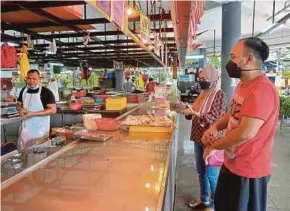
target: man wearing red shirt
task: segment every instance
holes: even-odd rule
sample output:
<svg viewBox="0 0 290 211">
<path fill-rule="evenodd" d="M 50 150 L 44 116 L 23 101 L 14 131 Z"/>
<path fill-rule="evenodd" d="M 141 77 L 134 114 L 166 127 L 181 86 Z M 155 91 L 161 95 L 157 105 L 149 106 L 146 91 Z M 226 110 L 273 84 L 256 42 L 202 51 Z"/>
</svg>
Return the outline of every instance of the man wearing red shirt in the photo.
<svg viewBox="0 0 290 211">
<path fill-rule="evenodd" d="M 205 144 L 209 144 L 209 140 L 217 136 L 218 131 L 226 129 L 226 135 L 212 143 L 205 149 L 204 158 L 207 162 L 208 157 L 213 154 L 214 150 L 225 150 L 225 159 L 224 164 L 220 172 L 219 179 L 215 195 L 215 211 L 266 211 L 267 203 L 267 186 L 273 169 L 272 157 L 274 136 L 279 114 L 279 99 L 277 90 L 273 84 L 261 71 L 262 65 L 269 55 L 269 48 L 265 42 L 258 38 L 248 38 L 239 41 L 232 49 L 229 62 L 226 66 L 228 74 L 231 78 L 238 78 L 242 80 L 238 85 L 235 92 L 230 110 L 226 115 L 219 120 L 204 134 L 203 141 Z"/>
<path fill-rule="evenodd" d="M 153 93 L 154 93 L 155 89 L 155 82 L 153 78 L 149 78 L 149 83 L 148 83 L 146 88 L 146 92 Z"/>
</svg>

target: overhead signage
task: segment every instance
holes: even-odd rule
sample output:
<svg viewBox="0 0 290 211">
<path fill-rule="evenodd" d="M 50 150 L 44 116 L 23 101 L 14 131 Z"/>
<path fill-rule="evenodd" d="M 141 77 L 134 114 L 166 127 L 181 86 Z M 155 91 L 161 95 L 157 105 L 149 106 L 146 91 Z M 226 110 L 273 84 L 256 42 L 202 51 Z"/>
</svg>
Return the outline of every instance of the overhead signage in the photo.
<svg viewBox="0 0 290 211">
<path fill-rule="evenodd" d="M 141 39 L 145 40 L 146 41 L 148 42 L 146 43 L 150 43 L 150 19 L 145 15 L 141 13 L 140 14 L 140 35 Z"/>
<path fill-rule="evenodd" d="M 96 0 L 96 5 L 109 19 L 111 15 L 111 0 Z"/>
<path fill-rule="evenodd" d="M 119 0 L 117 1 L 111 1 L 111 21 L 112 21 L 121 29 L 123 29 L 123 25 L 125 13 L 125 0 Z"/>
</svg>

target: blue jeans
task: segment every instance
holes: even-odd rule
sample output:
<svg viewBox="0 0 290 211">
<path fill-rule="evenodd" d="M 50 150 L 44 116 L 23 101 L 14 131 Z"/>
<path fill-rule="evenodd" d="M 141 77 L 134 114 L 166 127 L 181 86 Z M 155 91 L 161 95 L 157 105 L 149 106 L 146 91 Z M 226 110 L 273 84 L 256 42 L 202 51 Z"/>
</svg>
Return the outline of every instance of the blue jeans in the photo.
<svg viewBox="0 0 290 211">
<path fill-rule="evenodd" d="M 204 202 L 213 202 L 214 197 L 218 179 L 218 167 L 206 166 L 203 157 L 204 148 L 198 144 L 195 143 L 195 151 L 196 167 L 199 179 L 200 189 L 200 199 Z"/>
</svg>

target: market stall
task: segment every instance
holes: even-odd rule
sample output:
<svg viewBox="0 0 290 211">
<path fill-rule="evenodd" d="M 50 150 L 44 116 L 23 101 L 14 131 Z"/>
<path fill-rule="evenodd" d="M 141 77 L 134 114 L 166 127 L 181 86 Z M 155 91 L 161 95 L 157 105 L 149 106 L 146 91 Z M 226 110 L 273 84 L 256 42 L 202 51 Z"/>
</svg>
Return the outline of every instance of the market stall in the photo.
<svg viewBox="0 0 290 211">
<path fill-rule="evenodd" d="M 123 127 L 117 131 L 105 132 L 96 131 L 92 132 L 85 132 L 81 129 L 74 128 L 77 137 L 75 141 L 71 141 L 52 147 L 42 144 L 24 154 L 13 156 L 2 161 L 1 166 L 2 170 L 1 183 L 1 210 L 14 209 L 22 209 L 37 210 L 41 209 L 82 210 L 86 208 L 90 210 L 96 209 L 111 210 L 117 207 L 126 207 L 126 210 L 173 210 L 175 183 L 175 174 L 177 146 L 177 130 L 173 129 L 176 121 L 175 115 L 169 115 L 172 119 L 162 116 L 152 116 L 157 111 L 162 113 L 165 108 L 159 108 L 152 112 L 153 103 L 147 103 L 119 116 L 116 120 L 122 123 Z M 169 129 L 165 132 L 159 132 L 155 129 L 151 132 L 137 132 L 131 129 L 132 124 L 135 127 L 164 127 Z M 94 141 L 88 141 L 82 140 L 82 136 L 94 138 L 99 137 Z M 107 135 L 111 139 L 96 142 Z M 129 126 L 129 132 L 125 129 Z M 19 198 L 24 199 L 19 202 Z"/>
</svg>

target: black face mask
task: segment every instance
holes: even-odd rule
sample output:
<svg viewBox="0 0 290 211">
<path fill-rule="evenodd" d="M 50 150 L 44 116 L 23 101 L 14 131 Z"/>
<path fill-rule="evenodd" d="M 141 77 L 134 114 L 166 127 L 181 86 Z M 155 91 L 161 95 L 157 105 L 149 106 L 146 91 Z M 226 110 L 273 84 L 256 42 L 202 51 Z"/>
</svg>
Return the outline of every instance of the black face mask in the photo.
<svg viewBox="0 0 290 211">
<path fill-rule="evenodd" d="M 226 69 L 228 74 L 230 78 L 240 78 L 241 76 L 242 70 L 238 67 L 236 63 L 230 60 L 229 60 L 227 64 L 226 65 Z"/>
<path fill-rule="evenodd" d="M 202 90 L 209 89 L 211 85 L 211 83 L 207 81 L 201 80 L 200 79 L 199 84 Z"/>
<path fill-rule="evenodd" d="M 242 69 L 238 67 L 236 63 L 230 60 L 229 60 L 227 64 L 226 65 L 226 69 L 228 74 L 230 78 L 236 78 L 240 79 L 243 71 L 256 71 L 260 69 L 245 70 L 242 70 Z"/>
</svg>

